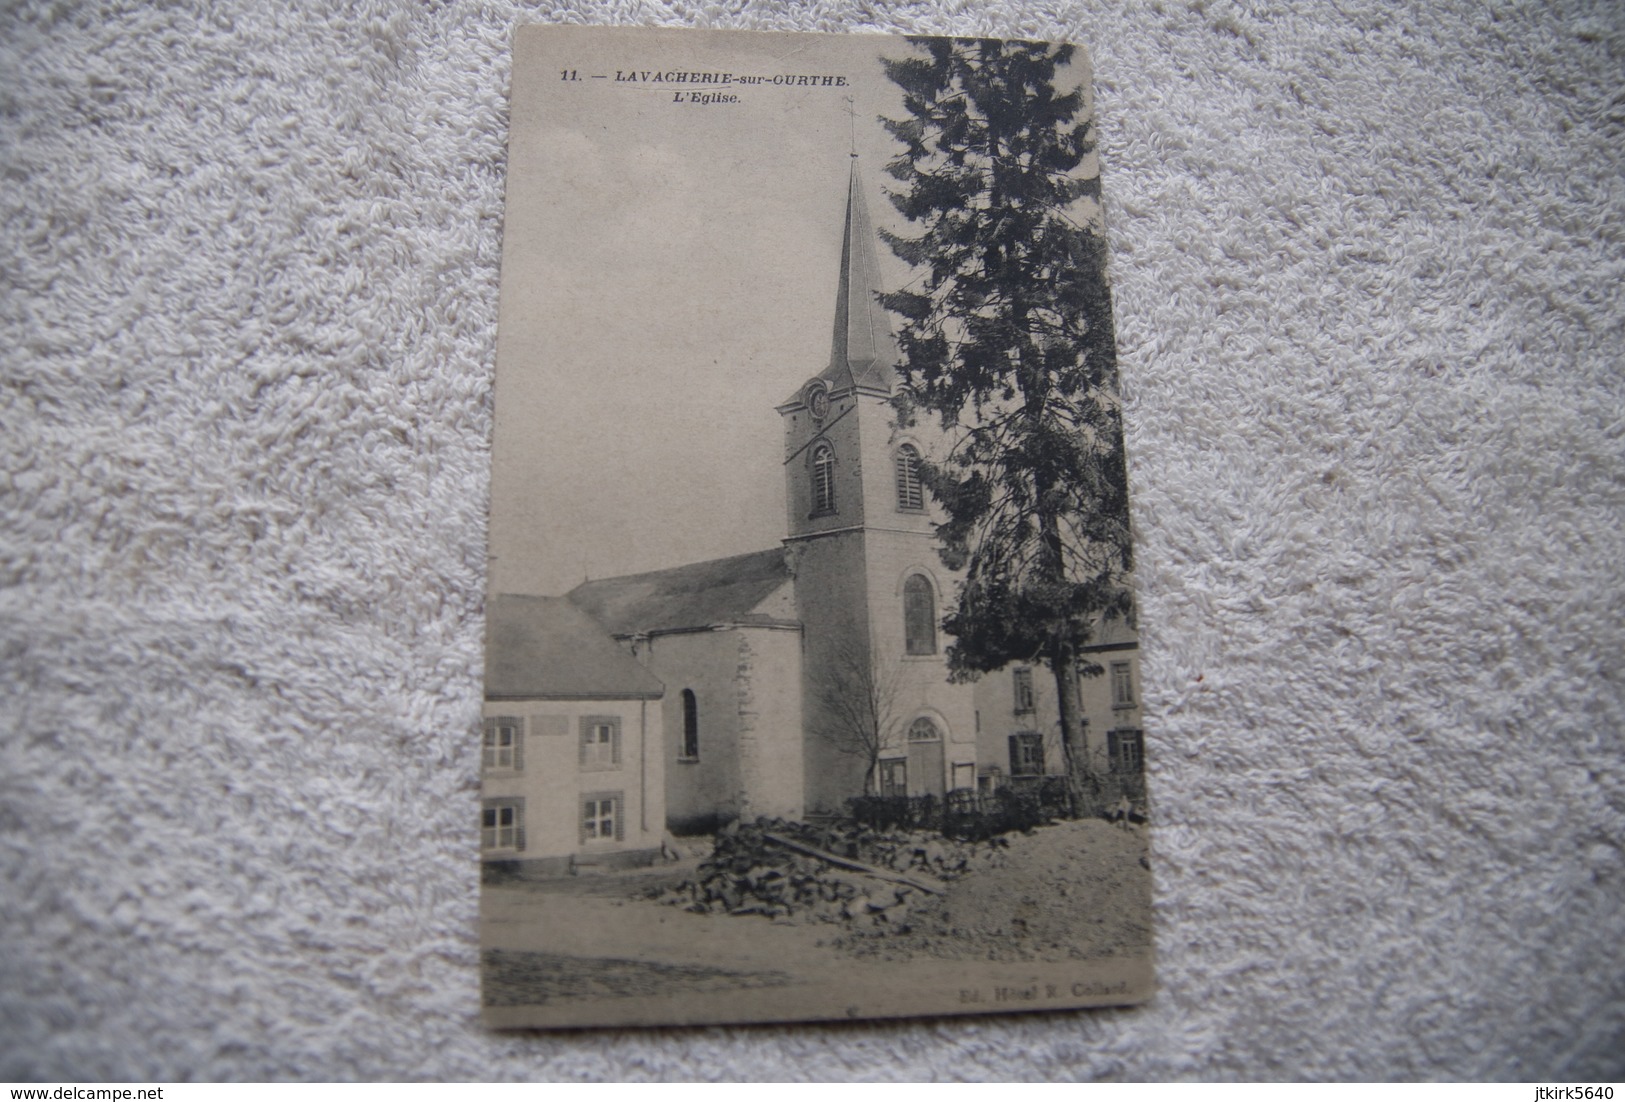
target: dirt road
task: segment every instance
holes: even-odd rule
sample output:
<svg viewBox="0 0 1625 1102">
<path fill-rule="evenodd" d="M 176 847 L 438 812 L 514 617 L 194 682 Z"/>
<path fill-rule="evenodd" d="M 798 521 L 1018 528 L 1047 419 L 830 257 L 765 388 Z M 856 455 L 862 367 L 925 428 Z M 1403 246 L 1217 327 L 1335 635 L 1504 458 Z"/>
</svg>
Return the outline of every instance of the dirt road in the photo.
<svg viewBox="0 0 1625 1102">
<path fill-rule="evenodd" d="M 898 920 L 835 924 L 774 921 L 755 915 L 698 914 L 654 902 L 651 896 L 693 874 L 694 860 L 656 870 L 487 887 L 483 896 L 485 1001 L 491 1008 L 606 1001 L 662 1003 L 646 1020 L 671 1020 L 673 999 L 699 1020 L 784 1017 L 785 1002 L 850 1006 L 849 1012 L 881 1013 L 877 1002 L 937 985 L 945 996 L 1005 992 L 1055 988 L 1053 977 L 1100 976 L 1105 992 L 1119 977 L 1148 969 L 1150 880 L 1144 828 L 1122 830 L 1097 820 L 1057 824 L 1010 838 L 1010 846 Z M 638 1010 L 624 1009 L 614 1021 L 641 1021 Z M 807 1017 L 841 1016 L 838 1010 Z M 758 1005 L 759 1015 L 740 1011 Z"/>
</svg>

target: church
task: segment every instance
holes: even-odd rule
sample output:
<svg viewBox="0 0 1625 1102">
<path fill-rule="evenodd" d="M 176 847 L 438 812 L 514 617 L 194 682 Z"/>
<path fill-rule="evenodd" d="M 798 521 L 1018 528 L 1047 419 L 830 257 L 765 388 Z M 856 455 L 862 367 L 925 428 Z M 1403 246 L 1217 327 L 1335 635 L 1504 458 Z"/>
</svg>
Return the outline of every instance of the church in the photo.
<svg viewBox="0 0 1625 1102">
<path fill-rule="evenodd" d="M 855 160 L 849 177 L 829 360 L 776 407 L 785 431 L 782 467 L 788 509 L 786 535 L 778 547 L 641 574 L 586 581 L 563 596 L 497 594 L 488 607 L 482 850 L 486 862 L 522 861 L 544 873 L 637 862 L 657 853 L 666 834 L 703 833 L 733 820 L 767 815 L 798 819 L 842 812 L 848 799 L 868 793 L 917 796 L 983 790 L 1064 772 L 1053 676 L 1046 667 L 1014 666 L 967 684 L 948 681 L 940 622 L 959 581 L 938 555 L 933 505 L 920 482 L 920 460 L 940 455 L 946 441 L 925 424 L 900 432 L 890 405 L 900 353 L 889 319 L 880 305 L 876 241 Z M 1113 623 L 1083 655 L 1100 674 L 1082 679 L 1086 740 L 1093 767 L 1138 773 L 1142 763 L 1136 638 L 1131 628 Z"/>
</svg>

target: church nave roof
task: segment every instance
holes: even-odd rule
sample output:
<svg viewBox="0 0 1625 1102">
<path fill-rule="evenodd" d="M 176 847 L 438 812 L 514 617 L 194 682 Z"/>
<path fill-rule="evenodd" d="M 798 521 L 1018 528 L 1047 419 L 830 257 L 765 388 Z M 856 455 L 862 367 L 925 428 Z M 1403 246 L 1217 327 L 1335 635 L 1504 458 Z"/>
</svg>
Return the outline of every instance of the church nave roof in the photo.
<svg viewBox="0 0 1625 1102">
<path fill-rule="evenodd" d="M 755 611 L 770 597 L 792 579 L 783 548 L 776 548 L 680 566 L 653 572 L 584 582 L 569 593 L 567 598 L 614 635 L 645 634 L 654 632 L 706 628 L 720 623 L 781 622 L 777 617 Z"/>
</svg>

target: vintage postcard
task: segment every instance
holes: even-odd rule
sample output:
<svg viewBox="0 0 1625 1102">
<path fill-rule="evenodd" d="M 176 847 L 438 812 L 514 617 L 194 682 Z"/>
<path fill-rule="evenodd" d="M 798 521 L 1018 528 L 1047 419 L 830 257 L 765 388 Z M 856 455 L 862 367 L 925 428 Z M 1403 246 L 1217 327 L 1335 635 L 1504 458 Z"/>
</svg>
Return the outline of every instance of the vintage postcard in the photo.
<svg viewBox="0 0 1625 1102">
<path fill-rule="evenodd" d="M 1152 991 L 1151 873 L 1125 467 L 1088 62 L 1081 46 L 985 40 L 545 26 L 516 34 L 495 403 L 482 797 L 482 959 L 485 1020 L 498 1027 L 684 1024 L 995 1012 L 1138 1003 Z"/>
</svg>

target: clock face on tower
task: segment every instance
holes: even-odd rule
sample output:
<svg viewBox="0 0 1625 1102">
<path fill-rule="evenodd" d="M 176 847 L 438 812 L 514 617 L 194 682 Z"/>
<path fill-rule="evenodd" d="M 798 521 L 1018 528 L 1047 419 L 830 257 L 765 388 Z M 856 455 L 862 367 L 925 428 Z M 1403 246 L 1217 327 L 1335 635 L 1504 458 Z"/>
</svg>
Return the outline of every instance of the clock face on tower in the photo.
<svg viewBox="0 0 1625 1102">
<path fill-rule="evenodd" d="M 805 400 L 813 421 L 821 422 L 827 415 L 829 407 L 829 399 L 827 386 L 819 380 L 815 380 L 807 385 Z"/>
</svg>

